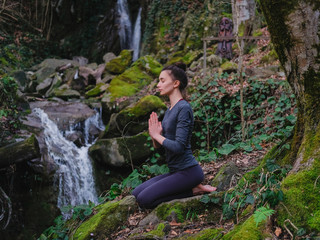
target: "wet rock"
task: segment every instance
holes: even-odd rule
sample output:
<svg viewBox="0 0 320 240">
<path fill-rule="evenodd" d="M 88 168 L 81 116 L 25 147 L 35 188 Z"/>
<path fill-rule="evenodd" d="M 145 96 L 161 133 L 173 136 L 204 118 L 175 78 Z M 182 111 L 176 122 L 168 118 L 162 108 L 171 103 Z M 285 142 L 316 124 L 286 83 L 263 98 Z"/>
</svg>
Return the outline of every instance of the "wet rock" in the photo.
<svg viewBox="0 0 320 240">
<path fill-rule="evenodd" d="M 62 98 L 60 99 L 66 100 L 74 98 L 80 98 L 81 95 L 80 94 L 78 91 L 71 89 L 70 88 L 68 85 L 65 84 L 60 87 L 56 89 L 53 90 L 50 96 L 55 97 Z"/>
<path fill-rule="evenodd" d="M 109 166 L 116 167 L 130 166 L 131 162 L 135 165 L 139 164 L 145 160 L 151 154 L 151 150 L 147 145 L 149 135 L 146 133 L 141 133 L 134 136 L 105 139 L 101 139 L 97 140 L 95 144 L 89 148 L 89 154 L 93 160 L 103 163 Z"/>
</svg>

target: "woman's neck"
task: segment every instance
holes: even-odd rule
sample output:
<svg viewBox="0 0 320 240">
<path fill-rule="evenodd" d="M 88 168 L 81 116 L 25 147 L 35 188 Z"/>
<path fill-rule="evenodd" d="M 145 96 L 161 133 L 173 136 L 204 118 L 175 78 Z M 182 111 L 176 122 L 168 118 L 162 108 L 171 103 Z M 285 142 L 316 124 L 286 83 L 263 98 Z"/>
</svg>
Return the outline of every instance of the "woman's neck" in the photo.
<svg viewBox="0 0 320 240">
<path fill-rule="evenodd" d="M 172 93 L 169 97 L 170 101 L 170 109 L 172 109 L 176 103 L 182 99 L 183 99 L 183 97 L 180 91 Z"/>
</svg>

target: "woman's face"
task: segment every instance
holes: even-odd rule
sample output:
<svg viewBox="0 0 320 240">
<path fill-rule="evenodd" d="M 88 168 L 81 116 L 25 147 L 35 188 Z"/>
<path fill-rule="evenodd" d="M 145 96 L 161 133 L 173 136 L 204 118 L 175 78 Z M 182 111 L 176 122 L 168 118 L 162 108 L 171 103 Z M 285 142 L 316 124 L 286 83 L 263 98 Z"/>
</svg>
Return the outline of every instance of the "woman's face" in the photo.
<svg viewBox="0 0 320 240">
<path fill-rule="evenodd" d="M 159 82 L 157 85 L 157 87 L 160 93 L 160 95 L 169 95 L 173 92 L 175 88 L 179 87 L 179 81 L 177 80 L 173 80 L 171 76 L 169 75 L 168 70 L 166 70 L 161 72 L 159 78 Z"/>
</svg>

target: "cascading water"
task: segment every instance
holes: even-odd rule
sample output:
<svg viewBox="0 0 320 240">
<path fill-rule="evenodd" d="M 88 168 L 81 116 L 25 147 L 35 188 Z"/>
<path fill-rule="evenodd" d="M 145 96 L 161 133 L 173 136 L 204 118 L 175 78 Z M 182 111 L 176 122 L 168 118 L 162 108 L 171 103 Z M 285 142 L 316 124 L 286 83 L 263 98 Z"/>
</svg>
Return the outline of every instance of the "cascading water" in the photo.
<svg viewBox="0 0 320 240">
<path fill-rule="evenodd" d="M 41 121 L 42 127 L 44 128 L 45 142 L 50 155 L 57 165 L 56 178 L 58 182 L 59 186 L 58 206 L 60 209 L 64 206 L 71 205 L 73 206 L 83 204 L 88 204 L 89 201 L 97 203 L 98 199 L 95 187 L 91 162 L 88 155 L 88 150 L 94 140 L 90 139 L 89 128 L 93 126 L 93 125 L 100 130 L 104 129 L 99 113 L 86 120 L 84 126 L 85 145 L 79 148 L 72 142 L 66 139 L 55 123 L 49 119 L 47 114 L 41 109 L 35 107 L 34 111 Z M 70 134 L 76 126 L 70 128 Z"/>
<path fill-rule="evenodd" d="M 141 14 L 142 8 L 140 7 L 137 18 L 135 23 L 134 30 L 131 47 L 134 51 L 133 56 L 133 61 L 136 61 L 138 59 L 139 55 L 140 48 L 141 32 Z"/>
<path fill-rule="evenodd" d="M 130 47 L 132 36 L 132 25 L 130 19 L 128 5 L 127 0 L 118 0 L 117 3 L 117 10 L 119 17 L 119 24 L 120 28 L 119 31 L 120 43 L 121 49 L 127 49 Z"/>
</svg>

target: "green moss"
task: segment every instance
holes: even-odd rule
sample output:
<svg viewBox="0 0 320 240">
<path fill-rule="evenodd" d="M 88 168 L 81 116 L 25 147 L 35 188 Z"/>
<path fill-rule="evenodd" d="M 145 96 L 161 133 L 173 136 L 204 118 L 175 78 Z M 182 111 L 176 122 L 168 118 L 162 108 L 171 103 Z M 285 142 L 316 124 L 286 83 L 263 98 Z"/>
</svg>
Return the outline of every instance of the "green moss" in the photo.
<svg viewBox="0 0 320 240">
<path fill-rule="evenodd" d="M 204 240 L 221 239 L 217 237 L 222 234 L 221 233 L 222 230 L 224 230 L 220 228 L 218 229 L 205 229 L 196 234 L 191 235 L 187 236 L 184 236 L 177 239 L 178 240 Z"/>
<path fill-rule="evenodd" d="M 120 114 L 127 114 L 136 118 L 138 118 L 142 116 L 146 116 L 146 114 L 147 114 L 160 109 L 166 109 L 166 106 L 160 98 L 156 96 L 152 95 L 148 95 L 140 99 L 132 108 L 126 109 L 120 112 Z"/>
<path fill-rule="evenodd" d="M 158 77 L 163 67 L 159 62 L 155 60 L 152 56 L 148 55 L 146 56 L 141 57 L 136 61 L 134 62 L 133 66 L 137 66 L 138 67 L 143 71 L 145 70 L 146 71 L 154 77 Z"/>
<path fill-rule="evenodd" d="M 220 66 L 223 71 L 236 71 L 238 67 L 238 65 L 236 63 L 228 61 L 227 61 Z"/>
<path fill-rule="evenodd" d="M 167 65 L 169 65 L 178 62 L 182 62 L 186 64 L 186 65 L 190 65 L 194 60 L 196 60 L 199 55 L 199 51 L 187 51 L 186 53 L 183 51 L 177 51 L 179 52 L 175 52 L 169 59 L 167 63 Z"/>
<path fill-rule="evenodd" d="M 184 222 L 185 218 L 184 219 L 185 211 L 186 210 L 184 207 L 181 203 L 177 203 L 173 205 L 164 203 L 165 204 L 161 204 L 156 210 L 156 214 L 160 219 L 164 220 L 168 219 L 166 218 L 172 214 L 173 211 L 176 214 L 178 222 Z"/>
<path fill-rule="evenodd" d="M 85 95 L 87 98 L 91 97 L 95 97 L 101 95 L 106 89 L 106 84 L 102 83 L 97 84 L 93 89 L 92 89 L 86 92 Z"/>
<path fill-rule="evenodd" d="M 155 237 L 161 238 L 165 236 L 165 231 L 164 233 L 165 224 L 163 223 L 159 223 L 161 224 L 158 224 L 156 228 L 153 230 L 147 233 L 143 234 L 144 237 L 152 237 L 157 236 Z"/>
<path fill-rule="evenodd" d="M 297 227 L 301 227 L 305 228 L 309 230 L 315 230 L 320 231 L 320 227 L 319 222 L 316 221 L 319 219 L 320 203 L 320 197 L 319 193 L 320 189 L 320 183 L 318 182 L 318 178 L 320 174 L 320 162 L 318 157 L 314 161 L 313 165 L 310 169 L 302 170 L 295 174 L 291 174 L 284 179 L 282 183 L 282 190 L 285 196 L 284 205 L 286 207 L 279 206 L 278 213 L 278 218 L 279 224 L 283 225 L 286 219 L 290 219 Z M 314 224 L 317 222 L 319 224 Z"/>
<path fill-rule="evenodd" d="M 261 222 L 257 227 L 253 217 L 252 215 L 251 217 L 246 220 L 243 224 L 239 225 L 238 225 L 231 231 L 222 237 L 222 240 L 245 240 L 243 239 L 250 240 L 258 240 L 265 239 L 264 229 L 265 227 L 266 221 Z"/>
<path fill-rule="evenodd" d="M 133 66 L 125 71 L 125 72 L 113 79 L 112 80 L 108 89 L 111 95 L 111 100 L 115 100 L 117 98 L 124 96 L 131 96 L 138 92 L 141 89 L 148 84 L 150 84 L 153 79 L 153 78 L 136 66 Z"/>
<path fill-rule="evenodd" d="M 106 70 L 114 74 L 120 74 L 124 72 L 130 65 L 132 61 L 132 51 L 128 50 L 122 50 L 119 56 L 113 59 L 106 64 Z"/>
</svg>

